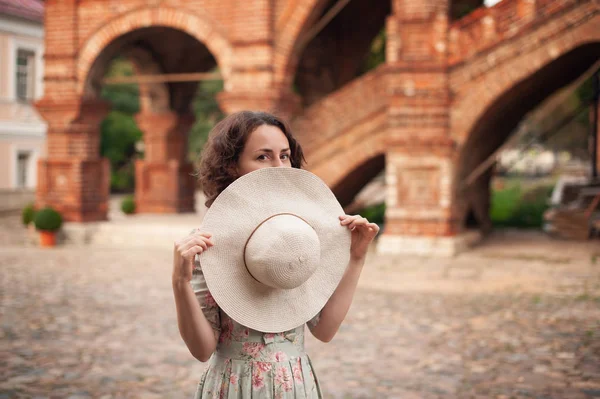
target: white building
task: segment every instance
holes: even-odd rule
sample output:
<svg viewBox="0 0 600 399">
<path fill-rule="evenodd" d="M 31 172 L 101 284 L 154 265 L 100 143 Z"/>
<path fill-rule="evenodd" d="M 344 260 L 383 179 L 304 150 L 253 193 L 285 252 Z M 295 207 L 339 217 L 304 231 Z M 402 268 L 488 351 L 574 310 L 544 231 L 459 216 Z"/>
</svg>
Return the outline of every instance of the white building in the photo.
<svg viewBox="0 0 600 399">
<path fill-rule="evenodd" d="M 45 148 L 46 124 L 37 113 L 33 105 L 34 101 L 43 95 L 43 57 L 44 51 L 43 2 L 36 0 L 0 0 L 0 191 L 4 194 L 0 200 L 5 202 L 7 193 L 24 192 L 33 192 L 37 181 L 37 160 L 44 156 Z"/>
</svg>

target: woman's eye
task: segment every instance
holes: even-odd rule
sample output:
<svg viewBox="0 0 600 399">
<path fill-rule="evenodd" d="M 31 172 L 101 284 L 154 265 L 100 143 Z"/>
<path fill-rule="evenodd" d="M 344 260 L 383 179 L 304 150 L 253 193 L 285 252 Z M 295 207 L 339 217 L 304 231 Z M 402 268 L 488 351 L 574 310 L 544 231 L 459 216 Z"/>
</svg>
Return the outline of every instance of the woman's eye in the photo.
<svg viewBox="0 0 600 399">
<path fill-rule="evenodd" d="M 265 154 L 263 154 L 259 156 L 256 158 L 259 160 L 265 160 L 267 159 L 267 155 Z"/>
<path fill-rule="evenodd" d="M 282 154 L 281 157 L 283 159 L 289 159 L 290 157 L 290 155 L 288 154 Z"/>
</svg>

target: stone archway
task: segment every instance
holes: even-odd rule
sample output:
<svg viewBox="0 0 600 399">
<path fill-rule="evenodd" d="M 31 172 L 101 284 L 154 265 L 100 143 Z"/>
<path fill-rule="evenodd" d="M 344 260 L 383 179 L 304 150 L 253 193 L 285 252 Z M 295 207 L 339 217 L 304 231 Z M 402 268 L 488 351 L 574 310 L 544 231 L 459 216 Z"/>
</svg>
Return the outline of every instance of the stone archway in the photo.
<svg viewBox="0 0 600 399">
<path fill-rule="evenodd" d="M 75 63 L 76 91 L 72 101 L 58 103 L 49 100 L 58 97 L 54 85 L 46 94 L 44 101 L 38 104 L 38 108 L 49 124 L 48 145 L 48 159 L 41 162 L 37 201 L 39 206 L 50 205 L 58 209 L 68 221 L 85 221 L 107 219 L 110 171 L 107 160 L 99 156 L 99 124 L 109 111 L 109 107 L 99 96 L 107 65 L 117 55 L 129 57 L 139 74 L 152 74 L 206 72 L 218 65 L 226 86 L 231 72 L 231 45 L 213 23 L 194 14 L 188 14 L 169 8 L 137 9 L 121 15 L 89 36 L 82 46 Z M 136 162 L 135 169 L 137 211 L 143 212 L 168 213 L 193 211 L 195 184 L 192 165 L 187 161 L 187 134 L 195 120 L 190 107 L 198 82 L 140 84 L 141 108 L 135 119 L 144 136 L 145 158 Z"/>
<path fill-rule="evenodd" d="M 151 27 L 166 27 L 181 31 L 193 37 L 199 42 L 204 44 L 215 58 L 225 81 L 225 89 L 227 90 L 227 83 L 232 71 L 232 47 L 227 38 L 219 29 L 217 25 L 208 18 L 166 7 L 152 8 L 139 9 L 122 15 L 92 34 L 84 41 L 80 51 L 77 64 L 78 92 L 83 94 L 89 72 L 93 65 L 106 47 L 117 38 L 135 30 Z"/>
<path fill-rule="evenodd" d="M 492 225 L 489 213 L 491 204 L 490 199 L 491 194 L 490 183 L 493 176 L 492 169 L 489 169 L 467 187 L 463 186 L 465 178 L 505 142 L 528 112 L 532 110 L 555 92 L 573 81 L 582 74 L 599 59 L 600 49 L 600 41 L 596 42 L 580 44 L 573 48 L 565 48 L 566 52 L 548 62 L 525 78 L 514 83 L 512 87 L 497 95 L 473 125 L 461 144 L 455 170 L 456 174 L 455 179 L 457 219 L 461 224 L 458 228 L 463 228 L 469 212 L 472 211 L 483 233 L 490 232 Z"/>
</svg>

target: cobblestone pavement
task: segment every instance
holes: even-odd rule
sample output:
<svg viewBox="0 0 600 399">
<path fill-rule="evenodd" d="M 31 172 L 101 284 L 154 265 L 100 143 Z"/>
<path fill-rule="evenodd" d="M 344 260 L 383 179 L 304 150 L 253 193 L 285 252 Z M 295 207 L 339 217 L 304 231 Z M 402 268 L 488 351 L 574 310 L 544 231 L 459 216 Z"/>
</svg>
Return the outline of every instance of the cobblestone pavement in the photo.
<svg viewBox="0 0 600 399">
<path fill-rule="evenodd" d="M 548 240 L 540 235 L 509 232 L 497 235 L 478 249 L 451 259 L 370 256 L 351 310 L 336 338 L 327 345 L 309 337 L 307 346 L 327 398 L 600 398 L 600 246 L 598 242 L 586 244 Z M 61 247 L 53 250 L 16 246 L 14 241 L 0 244 L 1 294 L 0 398 L 191 398 L 204 366 L 190 355 L 178 333 L 170 283 L 170 250 Z"/>
</svg>

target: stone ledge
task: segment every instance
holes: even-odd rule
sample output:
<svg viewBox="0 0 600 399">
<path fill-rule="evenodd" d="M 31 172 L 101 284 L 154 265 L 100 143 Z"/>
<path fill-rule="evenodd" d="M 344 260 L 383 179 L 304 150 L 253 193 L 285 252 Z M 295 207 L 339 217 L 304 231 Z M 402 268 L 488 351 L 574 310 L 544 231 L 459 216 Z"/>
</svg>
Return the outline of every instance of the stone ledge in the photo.
<svg viewBox="0 0 600 399">
<path fill-rule="evenodd" d="M 479 231 L 470 231 L 459 235 L 450 237 L 424 237 L 412 236 L 390 235 L 383 234 L 378 240 L 377 245 L 377 254 L 404 254 L 445 257 L 450 257 L 467 250 L 479 242 L 482 237 Z"/>
</svg>

